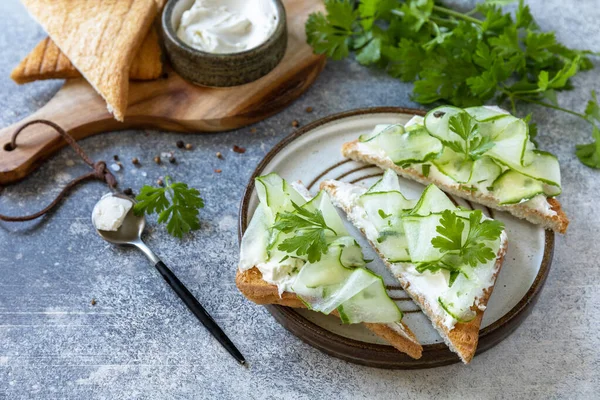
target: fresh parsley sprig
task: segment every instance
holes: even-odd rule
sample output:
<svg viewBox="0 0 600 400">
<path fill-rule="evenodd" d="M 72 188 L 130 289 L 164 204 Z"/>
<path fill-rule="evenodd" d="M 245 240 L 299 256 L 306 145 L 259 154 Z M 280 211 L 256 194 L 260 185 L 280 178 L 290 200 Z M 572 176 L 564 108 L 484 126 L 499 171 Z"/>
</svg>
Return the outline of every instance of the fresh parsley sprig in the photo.
<svg viewBox="0 0 600 400">
<path fill-rule="evenodd" d="M 150 214 L 158 214 L 158 223 L 167 223 L 167 230 L 169 234 L 179 238 L 192 230 L 196 230 L 200 228 L 200 222 L 198 217 L 199 209 L 204 207 L 204 203 L 198 190 L 190 187 L 186 184 L 181 182 L 172 182 L 170 177 L 166 175 L 164 187 L 154 187 L 146 185 L 141 188 L 140 192 L 136 197 L 137 202 L 134 207 L 134 211 L 136 215 Z"/>
<path fill-rule="evenodd" d="M 289 233 L 294 232 L 294 235 L 282 241 L 277 248 L 282 251 L 290 253 L 294 253 L 299 256 L 307 255 L 308 263 L 315 263 L 321 259 L 321 255 L 326 253 L 328 249 L 328 244 L 326 239 L 325 232 L 329 231 L 336 235 L 335 231 L 327 225 L 320 210 L 311 211 L 292 202 L 295 212 L 288 212 L 278 213 L 276 219 L 273 229 L 284 233 Z"/>
<path fill-rule="evenodd" d="M 469 214 L 469 228 L 465 240 L 463 240 L 465 223 L 461 217 L 449 210 L 445 210 L 436 229 L 439 236 L 434 237 L 431 241 L 432 246 L 444 254 L 441 259 L 433 262 L 419 264 L 416 269 L 420 272 L 427 270 L 434 272 L 445 269 L 450 272 L 449 287 L 453 284 L 460 273 L 464 273 L 463 268 L 468 265 L 472 267 L 483 264 L 494 259 L 496 255 L 491 247 L 486 243 L 498 239 L 504 229 L 504 224 L 499 221 L 486 219 L 482 221 L 483 214 L 480 210 L 476 210 Z"/>
<path fill-rule="evenodd" d="M 504 13 L 501 7 L 515 1 L 505 0 L 488 0 L 477 4 L 473 10 L 463 13 L 443 6 L 432 0 L 325 0 L 327 14 L 312 13 L 306 24 L 307 40 L 317 54 L 325 54 L 334 59 L 343 59 L 354 53 L 359 63 L 383 68 L 391 75 L 404 81 L 414 81 L 413 100 L 423 104 L 445 102 L 461 107 L 480 105 L 495 98 L 498 104 L 509 103 L 515 115 L 518 102 L 526 102 L 569 113 L 584 119 L 592 125 L 594 143 L 577 146 L 577 155 L 583 164 L 600 169 L 600 116 L 590 111 L 599 105 L 594 95 L 584 114 L 558 106 L 557 92 L 573 88 L 570 79 L 579 72 L 594 68 L 588 56 L 593 55 L 590 51 L 570 49 L 558 42 L 554 33 L 541 31 L 524 0 L 519 0 L 515 14 Z M 531 126 L 530 137 L 534 137 L 535 129 Z"/>
</svg>

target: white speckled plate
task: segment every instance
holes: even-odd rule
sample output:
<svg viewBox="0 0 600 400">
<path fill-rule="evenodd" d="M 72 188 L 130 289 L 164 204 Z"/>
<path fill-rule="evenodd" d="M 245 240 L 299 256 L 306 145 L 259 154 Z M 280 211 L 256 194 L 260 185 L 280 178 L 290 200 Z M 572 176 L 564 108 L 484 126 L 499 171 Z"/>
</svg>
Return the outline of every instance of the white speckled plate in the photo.
<svg viewBox="0 0 600 400">
<path fill-rule="evenodd" d="M 361 134 L 370 132 L 376 124 L 406 123 L 414 114 L 422 114 L 421 111 L 396 108 L 373 108 L 347 112 L 319 120 L 297 131 L 274 147 L 257 167 L 247 188 L 240 210 L 240 235 L 242 234 L 258 203 L 253 181 L 254 177 L 274 171 L 289 181 L 301 180 L 314 195 L 323 179 L 337 179 L 370 187 L 383 173 L 379 168 L 344 159 L 340 152 L 342 144 L 355 139 Z M 397 351 L 361 325 L 342 325 L 339 318 L 309 311 L 276 306 L 267 307 L 277 320 L 298 337 L 329 354 L 357 363 L 384 368 L 424 368 L 444 365 L 459 361 L 457 356 L 449 351 L 418 306 L 412 302 L 400 287 L 398 282 L 388 271 L 358 230 L 348 223 L 349 230 L 359 241 L 367 259 L 375 259 L 367 267 L 384 277 L 390 295 L 405 313 L 404 320 L 424 346 L 423 357 L 417 361 Z M 548 274 L 552 257 L 554 233 L 501 212 L 494 211 L 455 197 L 462 206 L 480 209 L 505 223 L 509 239 L 508 252 L 483 319 L 480 334 L 478 353 L 489 349 L 513 332 L 531 310 Z M 410 198 L 418 198 L 425 186 L 400 178 L 403 193 Z"/>
</svg>

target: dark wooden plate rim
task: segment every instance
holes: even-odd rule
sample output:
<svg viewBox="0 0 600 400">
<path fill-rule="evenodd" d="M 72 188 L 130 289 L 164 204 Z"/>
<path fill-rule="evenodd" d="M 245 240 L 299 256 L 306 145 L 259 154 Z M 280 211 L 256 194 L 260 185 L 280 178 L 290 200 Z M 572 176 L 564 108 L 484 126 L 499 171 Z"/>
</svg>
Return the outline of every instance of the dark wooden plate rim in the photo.
<svg viewBox="0 0 600 400">
<path fill-rule="evenodd" d="M 350 362 L 373 367 L 391 369 L 418 369 L 438 367 L 459 362 L 459 358 L 442 343 L 424 345 L 422 358 L 415 360 L 387 345 L 373 344 L 347 338 L 329 331 L 308 320 L 292 308 L 274 305 L 265 306 L 278 322 L 295 335 L 312 346 L 328 354 Z M 511 334 L 531 312 L 544 285 L 550 269 L 554 250 L 554 231 L 545 230 L 545 247 L 540 269 L 530 288 L 521 300 L 509 311 L 497 321 L 481 330 L 476 355 L 493 347 Z M 320 126 L 344 118 L 367 114 L 394 113 L 424 115 L 425 111 L 416 109 L 393 107 L 372 107 L 352 110 L 332 115 L 313 122 L 297 130 L 282 140 L 272 148 L 255 169 L 246 187 L 240 206 L 238 226 L 238 237 L 240 241 L 247 225 L 249 204 L 254 188 L 254 179 L 259 176 L 276 155 L 293 141 Z"/>
</svg>

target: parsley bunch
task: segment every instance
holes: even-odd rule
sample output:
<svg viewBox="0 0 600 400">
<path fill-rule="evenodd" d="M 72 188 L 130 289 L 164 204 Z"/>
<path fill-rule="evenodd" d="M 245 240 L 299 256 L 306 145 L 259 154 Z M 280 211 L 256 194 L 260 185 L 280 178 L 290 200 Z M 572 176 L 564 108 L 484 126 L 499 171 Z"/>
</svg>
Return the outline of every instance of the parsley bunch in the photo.
<svg viewBox="0 0 600 400">
<path fill-rule="evenodd" d="M 480 105 L 494 98 L 497 104 L 509 103 L 515 115 L 518 102 L 527 102 L 566 112 L 584 119 L 592 125 L 595 143 L 577 147 L 577 157 L 589 167 L 600 168 L 600 114 L 597 100 L 594 94 L 583 114 L 558 106 L 557 91 L 572 89 L 570 80 L 578 71 L 592 69 L 593 65 L 588 57 L 592 52 L 570 49 L 557 41 L 554 33 L 541 31 L 527 6 L 520 0 L 514 17 L 500 8 L 515 0 L 488 0 L 478 4 L 473 10 L 464 13 L 438 5 L 434 0 L 325 0 L 327 14 L 312 13 L 306 24 L 307 40 L 317 54 L 325 54 L 334 59 L 342 59 L 355 52 L 357 62 L 366 65 L 373 65 L 384 69 L 392 76 L 405 81 L 414 81 L 413 100 L 423 104 L 445 102 L 461 107 Z M 532 137 L 535 133 L 535 126 L 529 131 Z"/>
<path fill-rule="evenodd" d="M 321 259 L 321 255 L 326 253 L 328 249 L 328 244 L 324 233 L 329 230 L 336 236 L 336 232 L 332 228 L 328 227 L 320 210 L 311 211 L 292 202 L 295 212 L 288 212 L 278 213 L 273 229 L 285 233 L 289 233 L 294 232 L 294 235 L 282 241 L 277 248 L 282 251 L 290 253 L 294 253 L 299 256 L 306 255 L 309 263 L 315 263 Z"/>
<path fill-rule="evenodd" d="M 501 221 L 491 220 L 481 221 L 483 214 L 479 209 L 469 213 L 469 228 L 466 238 L 463 242 L 463 232 L 465 228 L 465 221 L 450 210 L 445 210 L 436 229 L 440 236 L 434 237 L 431 241 L 432 246 L 443 253 L 443 257 L 437 261 L 421 264 L 416 268 L 420 272 L 427 270 L 434 272 L 445 269 L 450 272 L 449 287 L 453 284 L 460 273 L 464 274 L 463 267 L 468 265 L 474 267 L 494 259 L 496 255 L 491 247 L 487 246 L 486 242 L 497 240 L 504 229 L 504 225 Z"/>
<path fill-rule="evenodd" d="M 148 214 L 159 214 L 158 223 L 167 223 L 167 231 L 172 235 L 179 238 L 192 230 L 196 230 L 200 228 L 200 222 L 198 217 L 199 209 L 204 207 L 204 203 L 198 190 L 193 188 L 189 188 L 187 184 L 180 182 L 175 182 L 171 183 L 171 178 L 166 175 L 164 187 L 154 187 L 146 185 L 141 188 L 140 192 L 136 197 L 137 202 L 134 207 L 134 213 L 137 215 Z"/>
</svg>

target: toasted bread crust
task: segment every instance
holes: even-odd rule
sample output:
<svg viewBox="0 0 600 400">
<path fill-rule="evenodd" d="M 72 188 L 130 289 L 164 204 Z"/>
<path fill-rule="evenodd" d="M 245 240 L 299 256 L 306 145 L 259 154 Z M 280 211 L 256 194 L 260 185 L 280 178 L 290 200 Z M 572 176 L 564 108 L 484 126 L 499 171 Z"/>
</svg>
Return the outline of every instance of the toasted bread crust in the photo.
<svg viewBox="0 0 600 400">
<path fill-rule="evenodd" d="M 296 308 L 306 308 L 306 305 L 293 293 L 285 292 L 279 297 L 277 286 L 269 284 L 263 280 L 261 272 L 256 267 L 246 271 L 237 271 L 236 278 L 236 284 L 238 288 L 246 298 L 255 303 L 260 305 L 273 304 Z M 408 327 L 402 322 L 406 336 L 399 334 L 385 324 L 376 324 L 366 323 L 364 324 L 368 329 L 388 342 L 397 349 L 413 358 L 417 359 L 421 357 L 422 353 L 422 347 Z"/>
<path fill-rule="evenodd" d="M 560 204 L 555 198 L 547 198 L 552 210 L 557 213 L 553 216 L 545 215 L 536 210 L 531 209 L 524 204 L 519 204 L 500 206 L 492 196 L 481 193 L 448 186 L 436 180 L 424 176 L 416 170 L 409 168 L 403 168 L 393 163 L 389 158 L 371 154 L 366 154 L 360 151 L 357 140 L 352 142 L 346 143 L 342 146 L 342 155 L 356 161 L 375 165 L 383 169 L 391 169 L 404 178 L 411 179 L 424 184 L 433 183 L 446 192 L 497 210 L 508 212 L 517 217 L 560 233 L 566 233 L 569 221 Z"/>
<path fill-rule="evenodd" d="M 39 22 L 59 48 L 83 76 L 106 101 L 109 110 L 117 120 L 123 121 L 127 105 L 129 81 L 129 70 L 133 59 L 147 33 L 156 14 L 157 6 L 153 0 L 89 0 L 84 2 L 67 0 L 22 0 L 31 15 Z"/>
<path fill-rule="evenodd" d="M 23 84 L 41 80 L 82 78 L 81 74 L 50 38 L 46 37 L 11 71 L 11 77 L 17 84 Z M 158 36 L 156 29 L 152 28 L 142 43 L 132 63 L 129 74 L 129 80 L 153 80 L 159 78 L 162 73 L 161 51 Z"/>
<path fill-rule="evenodd" d="M 442 316 L 435 314 L 431 306 L 424 297 L 420 295 L 411 289 L 409 274 L 397 274 L 393 273 L 398 280 L 405 291 L 430 319 L 434 327 L 452 351 L 456 352 L 464 363 L 469 363 L 472 359 L 475 353 L 477 347 L 481 322 L 483 317 L 484 311 L 472 305 L 472 310 L 476 312 L 475 318 L 467 323 L 457 323 L 451 331 L 444 325 Z M 503 263 L 507 248 L 507 241 L 505 241 L 499 250 L 494 268 L 493 281 L 494 283 Z M 327 191 L 334 200 L 336 198 L 337 186 L 333 181 L 326 181 L 321 183 L 320 188 Z M 479 304 L 485 307 L 493 291 L 493 285 L 485 290 L 483 296 L 479 299 L 477 299 Z M 374 243 L 369 240 L 370 244 L 389 270 L 393 271 L 392 266 L 376 247 Z M 350 221 L 356 226 L 356 221 L 352 220 L 349 207 L 342 207 L 346 213 Z M 364 229 L 360 228 L 362 234 L 366 237 Z"/>
</svg>

